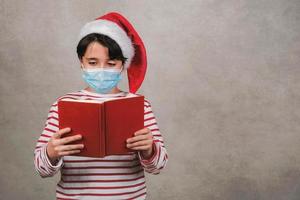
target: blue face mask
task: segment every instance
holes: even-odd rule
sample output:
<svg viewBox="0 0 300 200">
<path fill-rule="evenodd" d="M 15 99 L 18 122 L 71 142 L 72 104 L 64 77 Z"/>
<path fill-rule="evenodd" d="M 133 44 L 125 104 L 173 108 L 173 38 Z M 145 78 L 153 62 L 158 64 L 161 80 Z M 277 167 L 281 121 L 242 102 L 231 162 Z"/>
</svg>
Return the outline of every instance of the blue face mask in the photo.
<svg viewBox="0 0 300 200">
<path fill-rule="evenodd" d="M 107 93 L 113 89 L 115 87 L 116 87 L 120 80 L 122 79 L 121 74 L 122 68 L 121 70 L 111 69 L 104 69 L 100 68 L 94 69 L 84 69 L 83 67 L 83 72 L 82 76 L 85 82 L 96 91 L 99 93 Z"/>
</svg>

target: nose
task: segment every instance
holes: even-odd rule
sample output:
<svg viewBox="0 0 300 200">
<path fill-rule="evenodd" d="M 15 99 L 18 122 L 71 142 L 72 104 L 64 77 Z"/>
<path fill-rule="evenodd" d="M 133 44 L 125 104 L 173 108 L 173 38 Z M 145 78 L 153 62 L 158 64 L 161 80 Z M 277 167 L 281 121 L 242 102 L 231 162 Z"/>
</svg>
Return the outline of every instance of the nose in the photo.
<svg viewBox="0 0 300 200">
<path fill-rule="evenodd" d="M 104 62 L 100 62 L 98 66 L 100 68 L 105 68 L 105 64 L 107 63 Z"/>
</svg>

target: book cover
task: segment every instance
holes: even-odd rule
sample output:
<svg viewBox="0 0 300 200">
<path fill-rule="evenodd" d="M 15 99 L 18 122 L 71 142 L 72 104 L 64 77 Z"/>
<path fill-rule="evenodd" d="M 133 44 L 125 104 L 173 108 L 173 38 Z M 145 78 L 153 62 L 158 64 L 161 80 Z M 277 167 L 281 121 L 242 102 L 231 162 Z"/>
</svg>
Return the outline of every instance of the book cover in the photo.
<svg viewBox="0 0 300 200">
<path fill-rule="evenodd" d="M 64 137 L 80 134 L 84 137 L 82 139 L 68 144 L 79 144 L 83 143 L 85 147 L 77 154 L 73 154 L 73 156 L 103 157 L 110 155 L 126 154 L 132 151 L 126 147 L 126 139 L 133 136 L 134 132 L 143 128 L 144 128 L 144 97 L 139 95 L 133 95 L 135 96 L 123 97 L 106 101 L 84 100 L 71 100 L 63 99 L 58 102 L 59 129 L 69 127 L 71 128 L 71 132 L 65 134 Z"/>
</svg>

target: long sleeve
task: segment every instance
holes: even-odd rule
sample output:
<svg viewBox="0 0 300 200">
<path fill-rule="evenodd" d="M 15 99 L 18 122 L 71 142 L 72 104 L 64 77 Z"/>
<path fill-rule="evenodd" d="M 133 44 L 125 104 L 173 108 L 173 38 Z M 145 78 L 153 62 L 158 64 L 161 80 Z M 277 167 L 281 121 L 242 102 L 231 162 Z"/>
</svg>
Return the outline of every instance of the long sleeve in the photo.
<svg viewBox="0 0 300 200">
<path fill-rule="evenodd" d="M 47 177 L 51 177 L 57 173 L 63 165 L 63 162 L 61 157 L 55 166 L 50 161 L 47 154 L 46 149 L 48 142 L 54 133 L 59 130 L 58 125 L 58 123 L 57 100 L 51 107 L 49 111 L 47 120 L 46 121 L 45 126 L 37 142 L 34 152 L 34 161 L 35 169 L 39 174 L 43 178 Z"/>
<path fill-rule="evenodd" d="M 165 147 L 164 144 L 163 138 L 160 131 L 150 103 L 148 100 L 145 100 L 144 107 L 144 126 L 148 128 L 149 128 L 153 136 L 153 142 L 154 140 L 153 146 L 154 152 L 152 157 L 148 159 L 144 159 L 140 151 L 138 152 L 138 156 L 140 160 L 141 164 L 146 172 L 153 174 L 159 174 L 161 170 L 165 167 L 168 160 L 168 155 Z"/>
</svg>

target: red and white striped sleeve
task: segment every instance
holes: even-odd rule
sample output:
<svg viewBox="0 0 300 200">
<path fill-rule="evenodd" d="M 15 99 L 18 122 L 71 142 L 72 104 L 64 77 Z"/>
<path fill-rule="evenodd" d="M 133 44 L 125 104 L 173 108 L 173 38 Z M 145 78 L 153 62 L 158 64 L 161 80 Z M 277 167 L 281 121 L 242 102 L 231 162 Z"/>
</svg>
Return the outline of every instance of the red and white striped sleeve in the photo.
<svg viewBox="0 0 300 200">
<path fill-rule="evenodd" d="M 165 167 L 168 160 L 168 155 L 165 147 L 164 144 L 163 138 L 160 131 L 154 114 L 150 103 L 147 99 L 145 99 L 144 106 L 144 126 L 150 129 L 153 136 L 153 146 L 154 152 L 152 157 L 148 159 L 144 159 L 140 151 L 138 152 L 138 156 L 140 160 L 141 164 L 146 172 L 153 174 L 159 174 L 161 170 Z"/>
<path fill-rule="evenodd" d="M 48 142 L 54 133 L 59 130 L 58 125 L 58 114 L 57 101 L 55 101 L 52 105 L 49 111 L 47 120 L 46 121 L 45 126 L 37 142 L 34 152 L 34 161 L 35 169 L 39 174 L 43 178 L 47 177 L 51 177 L 57 173 L 59 171 L 63 164 L 62 158 L 59 159 L 57 163 L 54 166 L 50 161 L 47 154 L 46 149 Z"/>
</svg>

